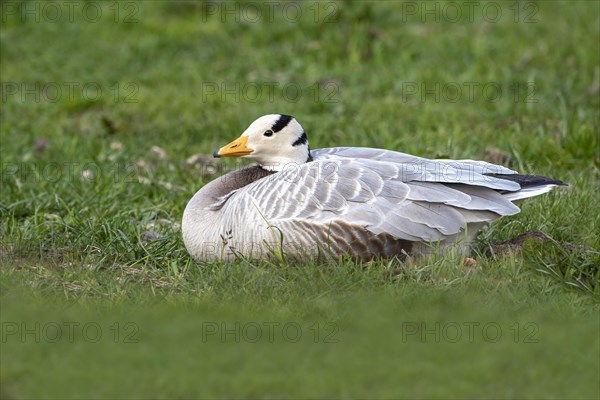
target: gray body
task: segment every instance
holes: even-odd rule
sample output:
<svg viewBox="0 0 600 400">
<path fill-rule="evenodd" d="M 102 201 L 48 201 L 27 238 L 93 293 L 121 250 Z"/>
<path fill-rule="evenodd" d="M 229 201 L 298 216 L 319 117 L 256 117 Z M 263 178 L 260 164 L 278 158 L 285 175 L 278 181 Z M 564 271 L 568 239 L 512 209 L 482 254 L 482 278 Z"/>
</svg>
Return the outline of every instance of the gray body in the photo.
<svg viewBox="0 0 600 400">
<path fill-rule="evenodd" d="M 312 162 L 287 164 L 274 173 L 257 166 L 226 174 L 201 188 L 188 203 L 183 216 L 182 229 L 185 246 L 194 259 L 200 261 L 229 260 L 236 257 L 265 258 L 282 253 L 289 257 L 336 257 L 345 255 L 364 260 L 375 258 L 412 255 L 421 256 L 454 248 L 464 253 L 482 226 L 501 217 L 516 214 L 521 210 L 512 202 L 547 192 L 559 182 L 541 177 L 535 183 L 521 186 L 518 177 L 527 177 L 504 167 L 474 160 L 431 160 L 393 151 L 367 148 L 330 148 L 311 151 Z"/>
</svg>

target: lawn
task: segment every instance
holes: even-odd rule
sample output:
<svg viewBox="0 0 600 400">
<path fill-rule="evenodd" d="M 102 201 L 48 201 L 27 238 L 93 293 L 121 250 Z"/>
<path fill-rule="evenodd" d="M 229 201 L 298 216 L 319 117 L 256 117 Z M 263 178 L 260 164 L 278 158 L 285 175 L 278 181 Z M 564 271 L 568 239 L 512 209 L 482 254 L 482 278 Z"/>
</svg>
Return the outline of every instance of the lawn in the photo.
<svg viewBox="0 0 600 400">
<path fill-rule="evenodd" d="M 0 227 L 0 398 L 43 398 L 529 398 L 600 398 L 600 45 L 600 3 L 592 1 L 452 2 L 277 2 L 107 1 L 63 2 L 3 1 L 0 5 L 0 154 L 1 158 Z M 480 159 L 563 180 L 570 186 L 522 203 L 522 213 L 496 222 L 478 236 L 474 267 L 451 255 L 405 264 L 397 260 L 285 263 L 263 262 L 195 263 L 187 254 L 180 235 L 180 220 L 187 201 L 202 185 L 239 166 L 239 160 L 212 160 L 212 151 L 234 139 L 258 116 L 271 113 L 293 114 L 306 129 L 311 147 L 359 146 L 391 149 L 431 158 Z M 500 244 L 525 234 L 526 239 L 508 251 Z"/>
</svg>

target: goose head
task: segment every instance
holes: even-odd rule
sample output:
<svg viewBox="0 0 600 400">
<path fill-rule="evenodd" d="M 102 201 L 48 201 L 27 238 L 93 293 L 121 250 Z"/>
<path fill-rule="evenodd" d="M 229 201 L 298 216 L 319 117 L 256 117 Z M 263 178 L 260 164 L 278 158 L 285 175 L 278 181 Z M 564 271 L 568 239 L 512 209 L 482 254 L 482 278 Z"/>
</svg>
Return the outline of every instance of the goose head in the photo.
<svg viewBox="0 0 600 400">
<path fill-rule="evenodd" d="M 239 138 L 215 151 L 213 157 L 244 157 L 256 161 L 262 168 L 272 171 L 281 171 L 289 165 L 298 165 L 312 160 L 306 134 L 301 126 L 293 116 L 282 114 L 269 114 L 257 119 L 243 132 Z"/>
</svg>

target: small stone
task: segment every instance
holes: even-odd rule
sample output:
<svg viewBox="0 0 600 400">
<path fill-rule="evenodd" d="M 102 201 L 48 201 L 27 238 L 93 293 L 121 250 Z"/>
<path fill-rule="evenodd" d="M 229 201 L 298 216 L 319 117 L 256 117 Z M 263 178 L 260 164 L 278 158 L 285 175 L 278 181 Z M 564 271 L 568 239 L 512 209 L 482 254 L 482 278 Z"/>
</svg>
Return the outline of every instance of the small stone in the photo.
<svg viewBox="0 0 600 400">
<path fill-rule="evenodd" d="M 188 168 L 192 167 L 196 165 L 206 165 L 215 164 L 215 160 L 213 159 L 215 158 L 210 155 L 204 154 L 194 154 L 186 159 L 184 163 L 184 168 Z"/>
<path fill-rule="evenodd" d="M 158 146 L 153 146 L 150 151 L 153 157 L 159 161 L 166 161 L 168 160 L 168 156 L 166 151 L 160 147 Z"/>
<path fill-rule="evenodd" d="M 153 241 L 159 238 L 160 236 L 160 234 L 156 232 L 152 231 L 144 231 L 141 235 L 141 241 L 145 243 Z"/>
<path fill-rule="evenodd" d="M 141 159 L 140 157 L 135 163 L 135 167 L 139 169 L 143 169 L 147 167 L 148 165 L 148 164 L 145 159 Z"/>
<path fill-rule="evenodd" d="M 112 141 L 110 144 L 110 150 L 115 151 L 121 151 L 123 148 L 123 144 L 119 141 Z"/>
<path fill-rule="evenodd" d="M 49 146 L 49 142 L 45 139 L 43 138 L 36 138 L 34 148 L 35 158 L 40 158 L 45 151 Z"/>
<path fill-rule="evenodd" d="M 89 181 L 91 181 L 95 179 L 94 174 L 91 170 L 87 169 L 82 171 L 82 179 Z"/>
<path fill-rule="evenodd" d="M 183 187 L 173 184 L 169 182 L 163 181 L 158 181 L 157 184 L 162 187 L 166 189 L 171 191 L 182 192 L 185 190 Z"/>
</svg>

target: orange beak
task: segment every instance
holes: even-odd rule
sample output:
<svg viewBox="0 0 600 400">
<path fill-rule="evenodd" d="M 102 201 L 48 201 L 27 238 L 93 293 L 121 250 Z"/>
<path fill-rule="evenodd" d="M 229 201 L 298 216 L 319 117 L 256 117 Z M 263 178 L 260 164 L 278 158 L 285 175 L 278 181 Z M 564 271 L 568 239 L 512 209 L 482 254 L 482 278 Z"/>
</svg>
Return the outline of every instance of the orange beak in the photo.
<svg viewBox="0 0 600 400">
<path fill-rule="evenodd" d="M 238 157 L 248 155 L 255 150 L 246 147 L 246 145 L 248 138 L 247 136 L 241 136 L 241 137 L 222 147 L 213 153 L 213 157 Z"/>
</svg>

